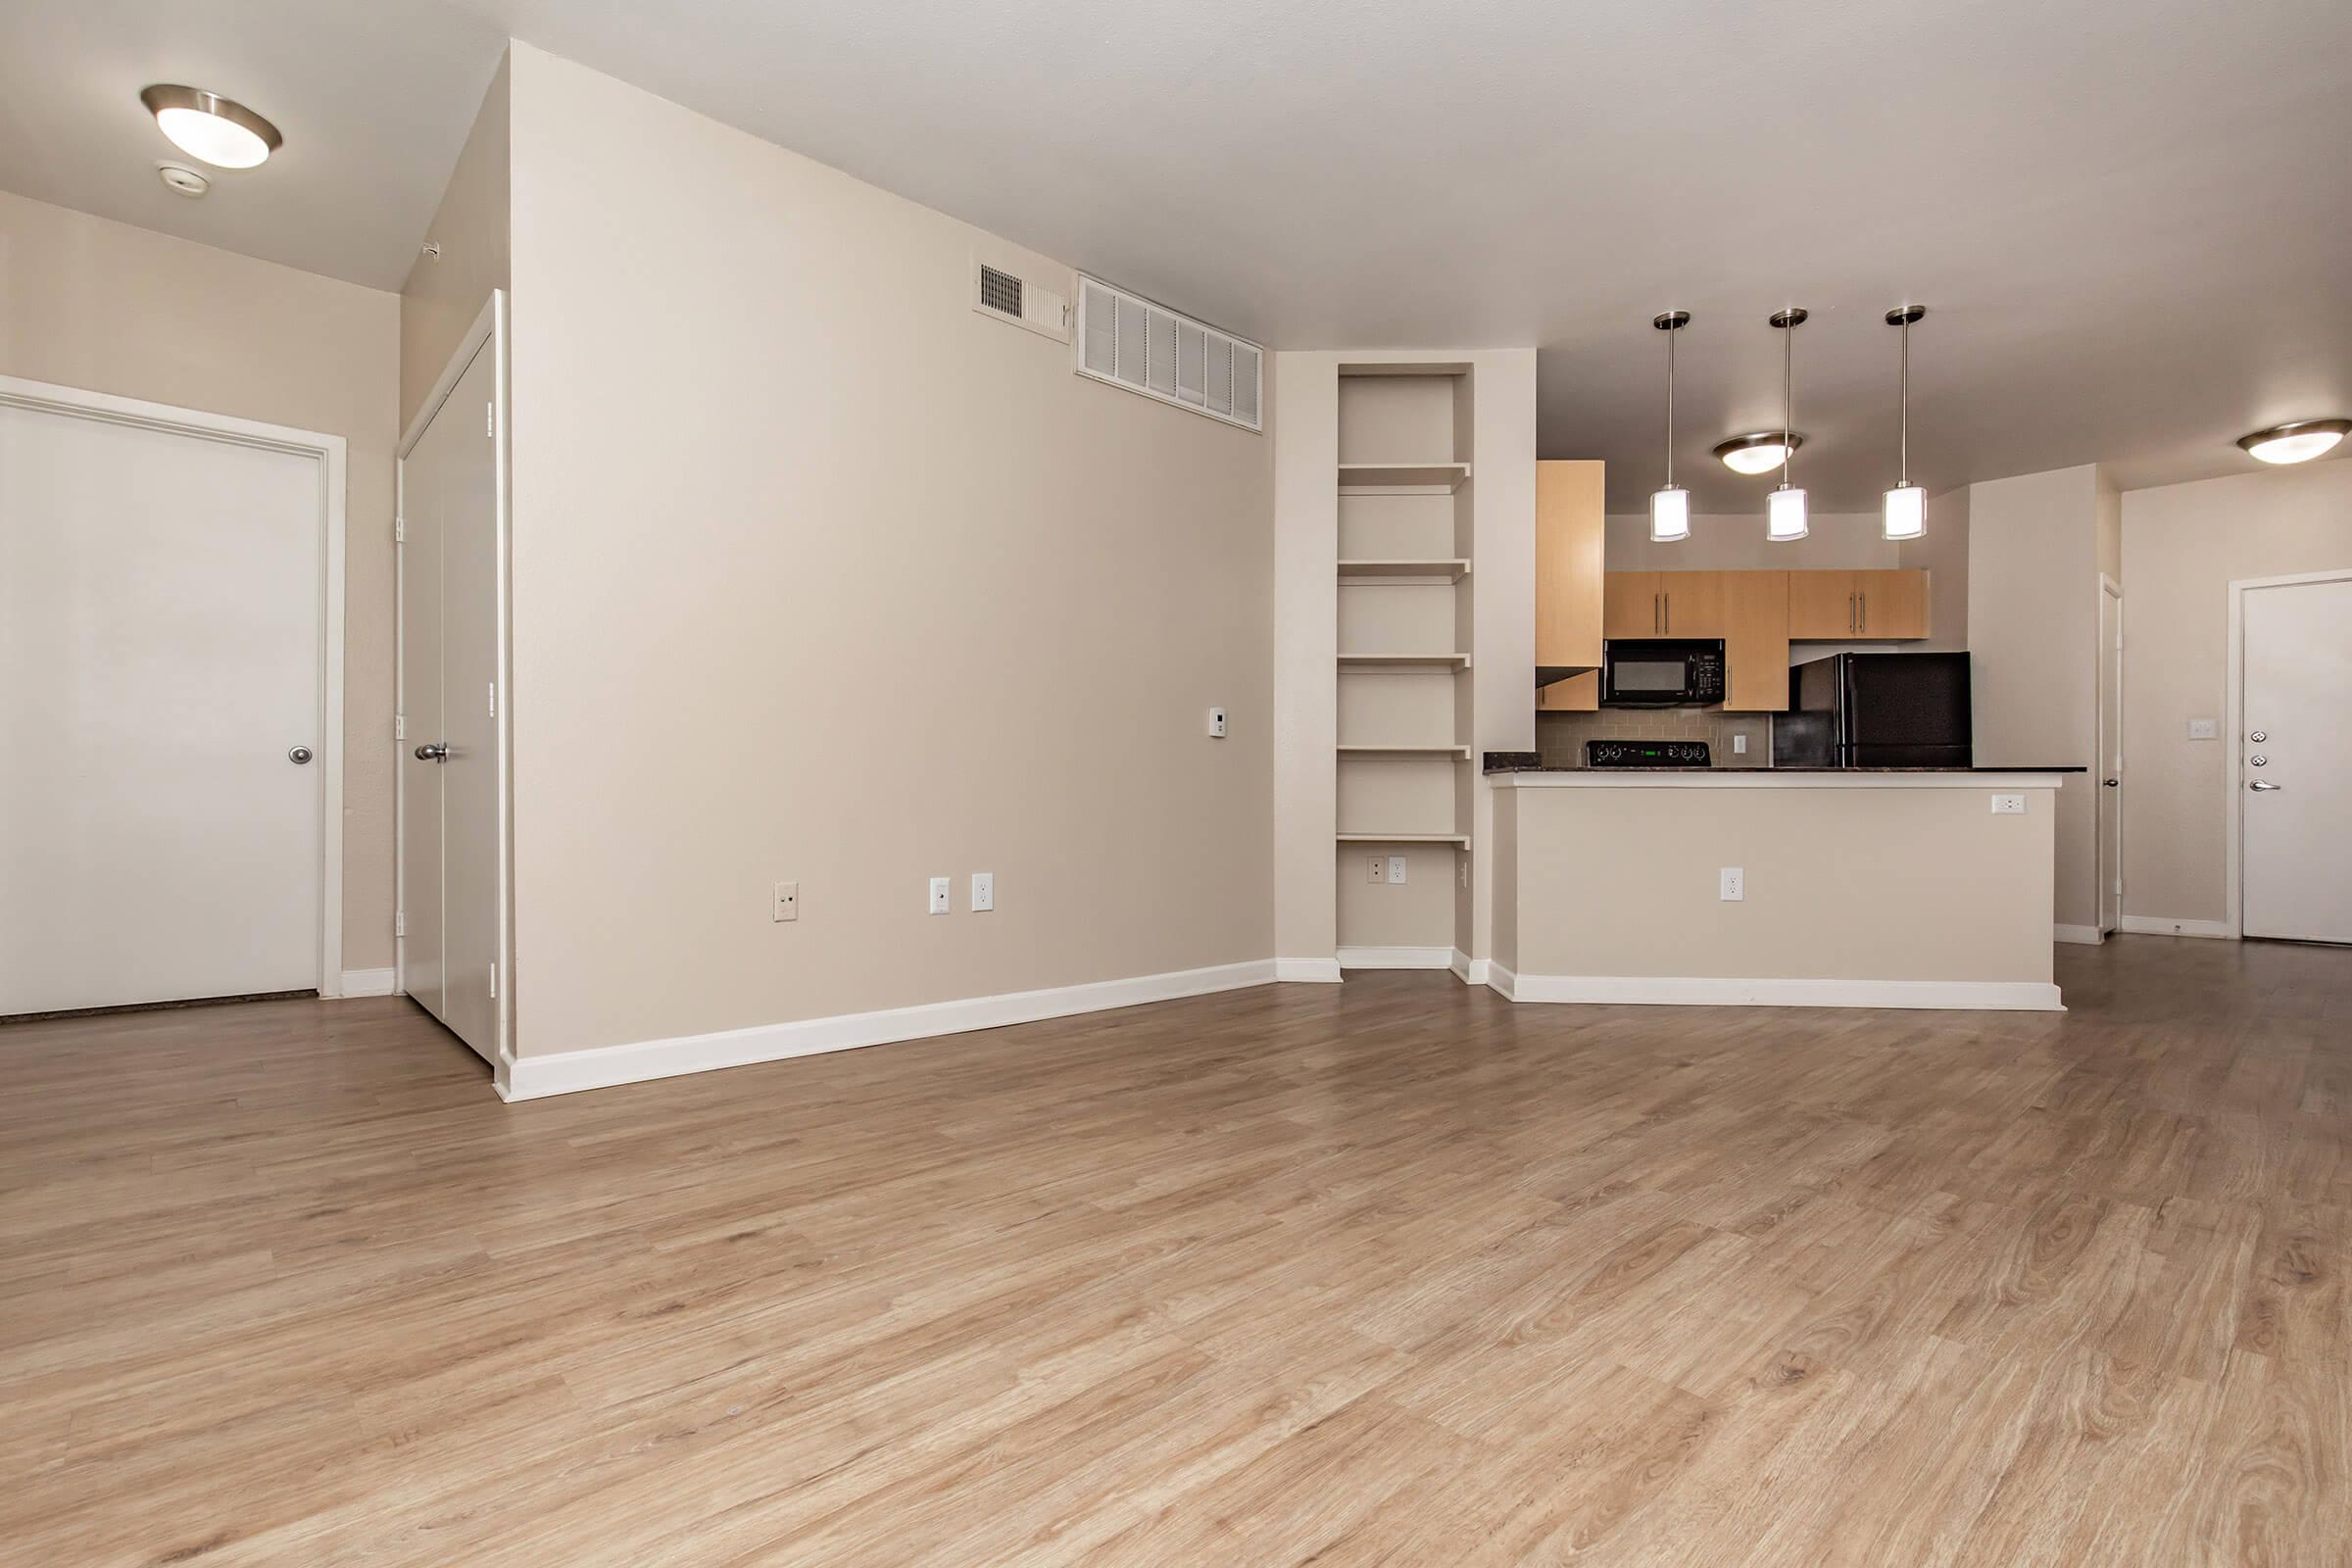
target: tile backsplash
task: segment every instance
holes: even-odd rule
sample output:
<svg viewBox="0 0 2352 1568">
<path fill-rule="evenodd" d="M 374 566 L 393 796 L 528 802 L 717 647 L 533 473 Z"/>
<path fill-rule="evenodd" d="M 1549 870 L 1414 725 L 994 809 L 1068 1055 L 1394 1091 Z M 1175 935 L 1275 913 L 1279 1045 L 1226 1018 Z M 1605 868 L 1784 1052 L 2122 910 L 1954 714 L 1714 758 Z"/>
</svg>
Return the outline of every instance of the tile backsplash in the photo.
<svg viewBox="0 0 2352 1568">
<path fill-rule="evenodd" d="M 1715 767 L 1769 766 L 1771 755 L 1770 714 L 1758 713 L 1729 713 L 1713 709 L 1668 708 L 1664 709 L 1608 709 L 1586 712 L 1540 712 L 1537 717 L 1537 746 L 1546 766 L 1582 766 L 1585 760 L 1584 744 L 1589 739 L 1697 740 L 1708 742 Z M 1742 755 L 1734 754 L 1734 737 L 1746 736 L 1747 751 Z"/>
</svg>

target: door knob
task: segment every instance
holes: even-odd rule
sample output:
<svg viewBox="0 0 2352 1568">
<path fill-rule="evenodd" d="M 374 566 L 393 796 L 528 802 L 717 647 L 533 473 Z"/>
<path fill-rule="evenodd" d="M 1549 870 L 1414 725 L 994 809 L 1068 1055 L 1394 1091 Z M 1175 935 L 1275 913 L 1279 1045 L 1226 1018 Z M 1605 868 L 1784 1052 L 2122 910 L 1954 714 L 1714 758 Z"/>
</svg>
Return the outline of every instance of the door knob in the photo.
<svg viewBox="0 0 2352 1568">
<path fill-rule="evenodd" d="M 289 760 L 298 765 L 306 764 L 313 760 L 315 754 L 311 748 L 301 745 L 296 745 L 288 750 L 287 755 Z"/>
<path fill-rule="evenodd" d="M 446 761 L 449 755 L 449 747 L 444 743 L 427 743 L 416 747 L 415 753 L 416 758 L 420 760 Z"/>
<path fill-rule="evenodd" d="M 2255 780 L 2250 783 L 2248 787 L 2251 791 L 2264 792 L 2279 790 L 2283 787 L 2277 783 L 2266 780 Z"/>
</svg>

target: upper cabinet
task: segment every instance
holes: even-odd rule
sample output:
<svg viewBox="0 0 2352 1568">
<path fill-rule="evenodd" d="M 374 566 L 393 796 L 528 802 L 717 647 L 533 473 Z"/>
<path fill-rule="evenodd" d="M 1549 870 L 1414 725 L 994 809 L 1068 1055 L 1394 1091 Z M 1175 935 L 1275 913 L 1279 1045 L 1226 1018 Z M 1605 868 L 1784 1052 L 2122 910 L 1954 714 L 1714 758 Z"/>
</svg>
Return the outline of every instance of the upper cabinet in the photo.
<svg viewBox="0 0 2352 1568">
<path fill-rule="evenodd" d="M 1559 677 L 1595 668 L 1601 663 L 1603 629 L 1604 464 L 1596 461 L 1540 461 L 1537 465 L 1536 503 L 1536 662 L 1541 683 L 1547 674 Z"/>
<path fill-rule="evenodd" d="M 1724 707 L 1727 711 L 1782 711 L 1788 707 L 1789 580 L 1800 573 L 1769 570 L 1741 570 L 1720 573 L 1724 591 L 1723 629 L 1726 651 L 1726 687 Z"/>
<path fill-rule="evenodd" d="M 1638 571 L 1606 573 L 1603 618 L 1605 636 L 1612 639 L 1706 637 L 1724 636 L 1725 573 L 1717 571 Z"/>
<path fill-rule="evenodd" d="M 1928 578 L 1924 569 L 1876 569 L 1872 570 L 1795 570 L 1788 573 L 1788 634 L 1792 639 L 1827 641 L 1912 640 L 1930 636 Z"/>
</svg>

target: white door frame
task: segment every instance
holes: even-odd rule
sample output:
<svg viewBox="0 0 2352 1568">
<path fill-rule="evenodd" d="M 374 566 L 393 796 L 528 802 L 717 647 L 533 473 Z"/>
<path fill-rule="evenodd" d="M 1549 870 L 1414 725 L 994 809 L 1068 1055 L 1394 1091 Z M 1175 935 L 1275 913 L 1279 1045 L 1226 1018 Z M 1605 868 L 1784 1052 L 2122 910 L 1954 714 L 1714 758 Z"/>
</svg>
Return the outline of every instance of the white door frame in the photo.
<svg viewBox="0 0 2352 1568">
<path fill-rule="evenodd" d="M 2094 757 L 2092 785 L 2095 790 L 2094 834 L 2097 840 L 2094 920 L 2102 941 L 2109 932 L 2122 930 L 2124 897 L 2121 882 L 2125 826 L 2121 811 L 2121 783 L 2113 796 L 2105 788 L 2104 753 L 2107 728 L 2107 685 L 2094 668 Z M 2116 647 L 2113 651 L 2116 729 L 2115 775 L 2120 781 L 2125 775 L 2124 714 L 2126 674 L 2123 656 L 2125 597 L 2121 583 L 2103 570 L 2098 575 L 2101 612 L 2108 597 L 2115 599 Z M 2111 882 L 2115 885 L 2113 895 L 2117 925 L 2108 928 L 2105 919 Z M 2103 640 L 2098 652 L 2098 666 L 2103 666 L 2110 654 Z M 2110 837 L 2115 845 L 2113 865 L 2108 864 Z M 2110 835 L 2108 812 L 2117 813 Z"/>
<path fill-rule="evenodd" d="M 511 446 L 509 334 L 506 291 L 495 289 L 404 431 L 396 453 L 396 540 L 404 526 L 406 465 L 410 455 L 477 354 L 487 345 L 493 358 L 496 563 L 497 733 L 498 823 L 495 1084 L 503 1097 L 510 1083 L 514 1058 L 514 942 L 512 916 L 513 819 L 511 617 Z M 406 911 L 405 854 L 408 769 L 400 763 L 409 739 L 396 728 L 395 749 L 396 808 L 395 867 L 397 906 Z M 396 713 L 405 714 L 405 552 L 396 548 L 395 651 Z M 395 991 L 406 994 L 406 938 L 396 937 Z"/>
<path fill-rule="evenodd" d="M 2226 934 L 2232 938 L 2243 938 L 2243 884 L 2241 800 L 2246 784 L 2244 762 L 2243 625 L 2244 594 L 2251 590 L 2352 579 L 2352 566 L 2320 571 L 2235 580 L 2229 583 L 2228 615 L 2227 735 L 2231 748 L 2225 803 L 2226 838 Z"/>
<path fill-rule="evenodd" d="M 313 458 L 318 463 L 318 524 L 320 532 L 318 691 L 320 729 L 315 750 L 319 766 L 321 873 L 318 917 L 318 992 L 323 998 L 343 995 L 342 914 L 344 843 L 344 626 L 347 443 L 345 437 L 0 374 L 0 405 Z"/>
</svg>

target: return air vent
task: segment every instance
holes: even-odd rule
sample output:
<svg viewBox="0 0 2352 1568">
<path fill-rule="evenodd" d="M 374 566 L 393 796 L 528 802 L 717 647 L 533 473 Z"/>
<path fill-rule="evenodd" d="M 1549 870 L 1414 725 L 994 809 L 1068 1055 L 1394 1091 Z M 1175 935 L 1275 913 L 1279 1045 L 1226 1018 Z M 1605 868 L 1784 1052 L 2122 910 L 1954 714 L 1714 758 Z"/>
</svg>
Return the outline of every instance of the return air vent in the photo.
<svg viewBox="0 0 2352 1568">
<path fill-rule="evenodd" d="M 1081 274 L 1079 282 L 1079 370 L 1083 374 L 1255 431 L 1261 431 L 1262 353 L 1260 348 Z"/>
<path fill-rule="evenodd" d="M 1067 295 L 975 259 L 973 308 L 980 313 L 1061 341 L 1069 341 Z"/>
</svg>

